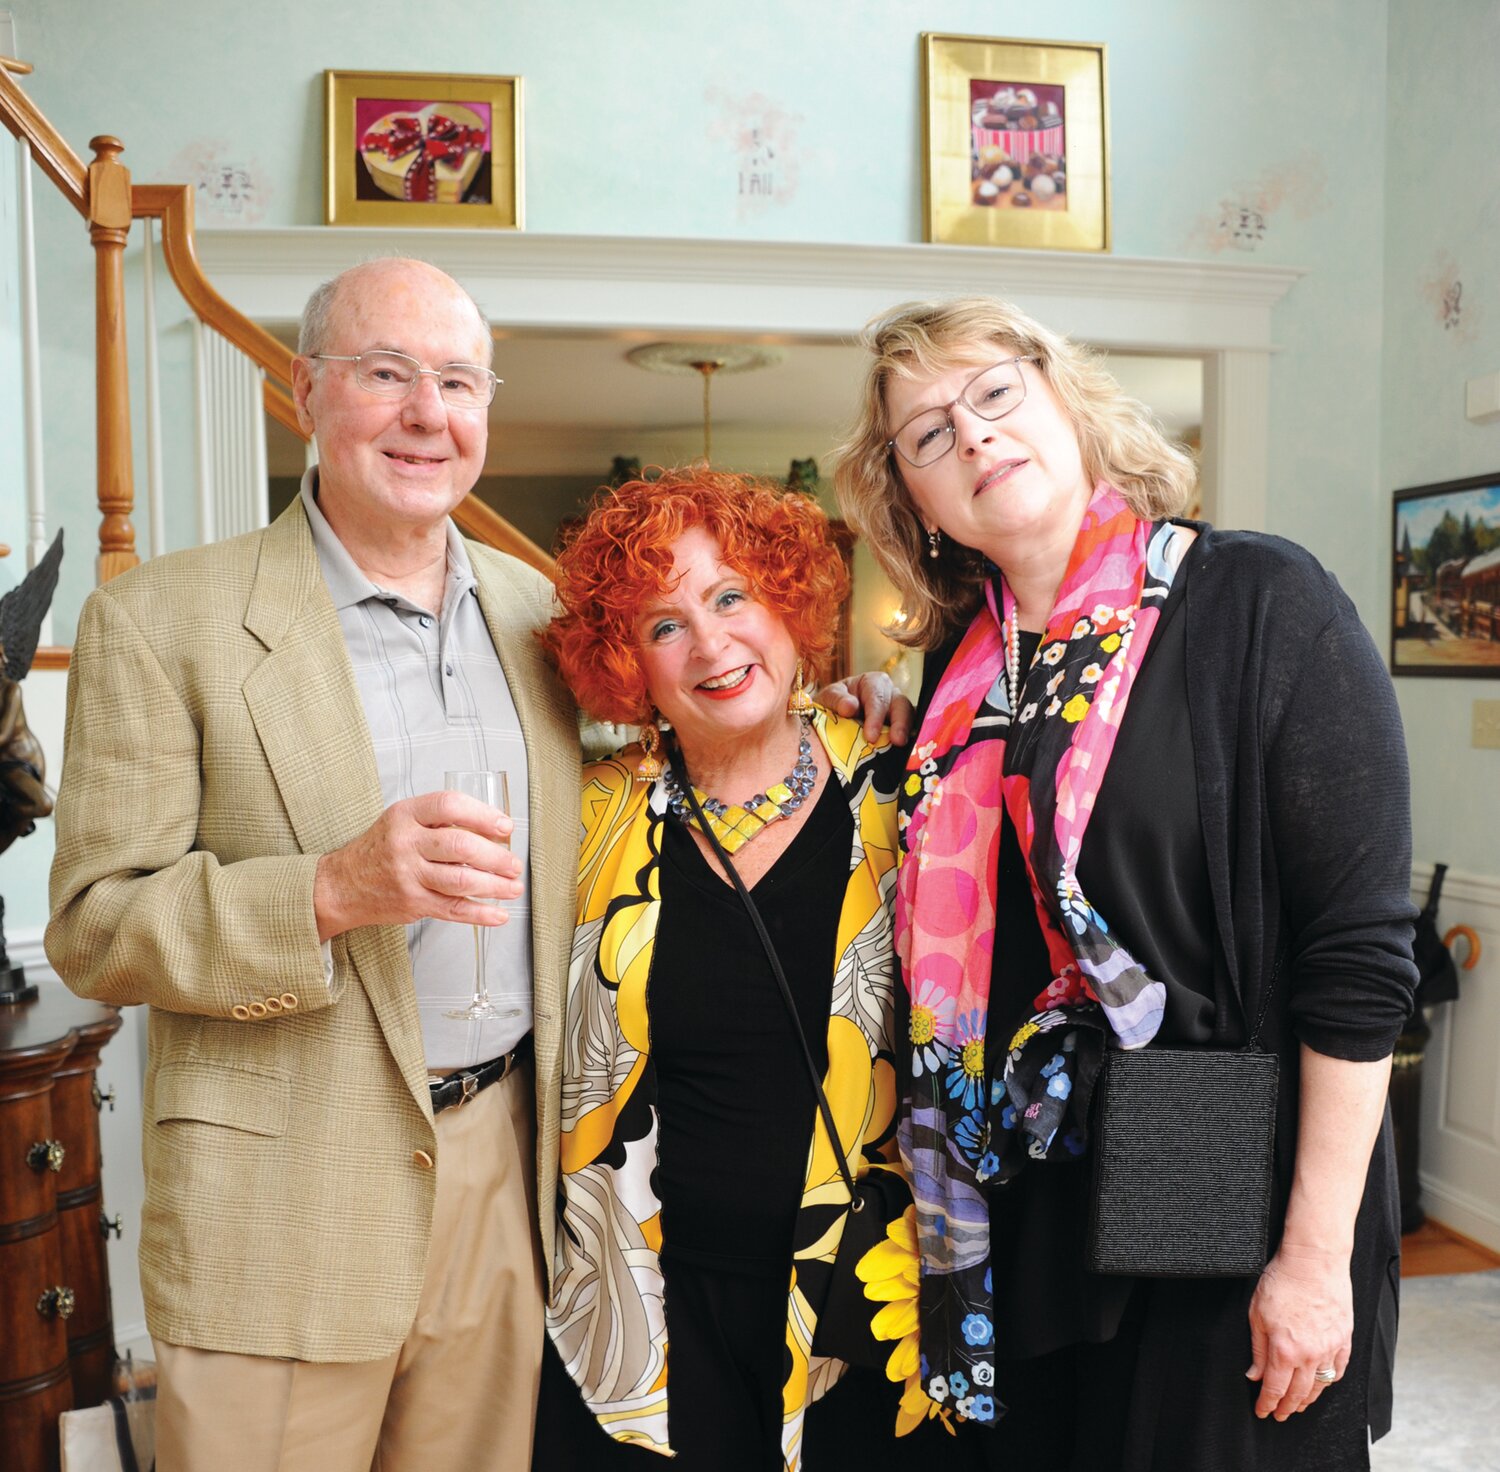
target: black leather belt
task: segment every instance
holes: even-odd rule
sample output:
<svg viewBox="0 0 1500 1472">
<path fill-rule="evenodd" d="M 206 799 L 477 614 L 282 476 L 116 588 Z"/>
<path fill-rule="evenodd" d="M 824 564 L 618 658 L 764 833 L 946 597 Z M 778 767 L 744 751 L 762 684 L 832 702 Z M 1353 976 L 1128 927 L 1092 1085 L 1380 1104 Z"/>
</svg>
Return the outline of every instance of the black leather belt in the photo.
<svg viewBox="0 0 1500 1472">
<path fill-rule="evenodd" d="M 533 1036 L 528 1033 L 510 1053 L 471 1069 L 460 1070 L 440 1078 L 429 1078 L 432 1113 L 435 1115 L 449 1108 L 463 1105 L 484 1089 L 501 1080 L 533 1054 Z"/>
</svg>

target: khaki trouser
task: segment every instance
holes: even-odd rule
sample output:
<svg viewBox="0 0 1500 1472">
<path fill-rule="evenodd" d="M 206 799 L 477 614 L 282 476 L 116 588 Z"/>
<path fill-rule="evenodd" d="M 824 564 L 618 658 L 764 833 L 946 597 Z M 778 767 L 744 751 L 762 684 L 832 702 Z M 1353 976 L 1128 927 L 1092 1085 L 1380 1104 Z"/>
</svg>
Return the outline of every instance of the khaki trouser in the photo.
<svg viewBox="0 0 1500 1472">
<path fill-rule="evenodd" d="M 155 1341 L 158 1364 L 157 1468 L 162 1472 L 373 1472 L 526 1472 L 530 1461 L 543 1331 L 543 1281 L 535 1222 L 533 1066 L 529 1061 L 466 1105 L 437 1115 L 438 1179 L 429 1257 L 416 1317 L 403 1346 L 384 1359 L 363 1363 L 315 1363 L 197 1349 Z"/>
</svg>

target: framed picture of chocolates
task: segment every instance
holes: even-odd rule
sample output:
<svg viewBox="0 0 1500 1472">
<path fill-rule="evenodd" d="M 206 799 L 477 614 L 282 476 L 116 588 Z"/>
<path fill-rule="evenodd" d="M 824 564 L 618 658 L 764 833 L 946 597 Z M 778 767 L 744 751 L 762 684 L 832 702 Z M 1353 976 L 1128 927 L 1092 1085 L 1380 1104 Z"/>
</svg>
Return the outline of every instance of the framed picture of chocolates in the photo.
<svg viewBox="0 0 1500 1472">
<path fill-rule="evenodd" d="M 1102 44 L 1033 41 L 924 33 L 921 38 L 924 93 L 924 207 L 926 239 L 933 242 L 1103 252 L 1110 248 L 1106 51 Z"/>
<path fill-rule="evenodd" d="M 326 116 L 326 220 L 329 225 L 520 228 L 522 223 L 521 78 L 512 76 L 471 76 L 329 70 L 325 74 Z"/>
</svg>

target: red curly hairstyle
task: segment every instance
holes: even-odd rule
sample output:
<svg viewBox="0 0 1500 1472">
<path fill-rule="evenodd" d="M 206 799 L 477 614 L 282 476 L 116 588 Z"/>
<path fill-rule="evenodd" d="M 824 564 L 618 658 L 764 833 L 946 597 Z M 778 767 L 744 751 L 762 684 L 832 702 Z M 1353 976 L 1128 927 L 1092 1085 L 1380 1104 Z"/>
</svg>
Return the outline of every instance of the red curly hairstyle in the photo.
<svg viewBox="0 0 1500 1472">
<path fill-rule="evenodd" d="M 811 678 L 819 679 L 834 642 L 837 618 L 849 584 L 844 563 L 829 534 L 827 517 L 814 501 L 759 478 L 698 466 L 663 471 L 657 480 L 634 480 L 597 496 L 586 519 L 568 536 L 556 562 L 556 590 L 562 610 L 540 637 L 581 706 L 598 720 L 638 724 L 650 718 L 651 704 L 638 655 L 636 618 L 647 601 L 667 593 L 672 585 L 673 545 L 687 530 L 702 526 L 717 540 L 724 562 L 746 576 L 758 600 L 781 616 Z"/>
</svg>

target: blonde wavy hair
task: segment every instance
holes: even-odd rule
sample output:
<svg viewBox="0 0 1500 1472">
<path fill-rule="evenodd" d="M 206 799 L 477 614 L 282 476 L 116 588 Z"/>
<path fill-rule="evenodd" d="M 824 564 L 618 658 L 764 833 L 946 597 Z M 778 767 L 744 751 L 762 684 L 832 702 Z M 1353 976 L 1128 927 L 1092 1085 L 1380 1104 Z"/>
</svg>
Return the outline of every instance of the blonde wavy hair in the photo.
<svg viewBox="0 0 1500 1472">
<path fill-rule="evenodd" d="M 857 419 L 838 448 L 834 478 L 842 513 L 864 539 L 903 599 L 904 624 L 886 632 L 900 643 L 924 650 L 934 648 L 969 622 L 981 601 L 988 573 L 983 555 L 945 538 L 938 558 L 929 558 L 924 528 L 888 445 L 892 433 L 884 396 L 891 379 L 937 376 L 986 357 L 1025 356 L 1042 372 L 1076 432 L 1085 475 L 1115 485 L 1136 515 L 1153 520 L 1178 514 L 1189 503 L 1198 477 L 1192 457 L 1168 440 L 1144 406 L 1125 395 L 1093 352 L 1042 326 L 1013 306 L 992 297 L 902 304 L 868 323 L 859 342 L 870 352 Z"/>
</svg>

